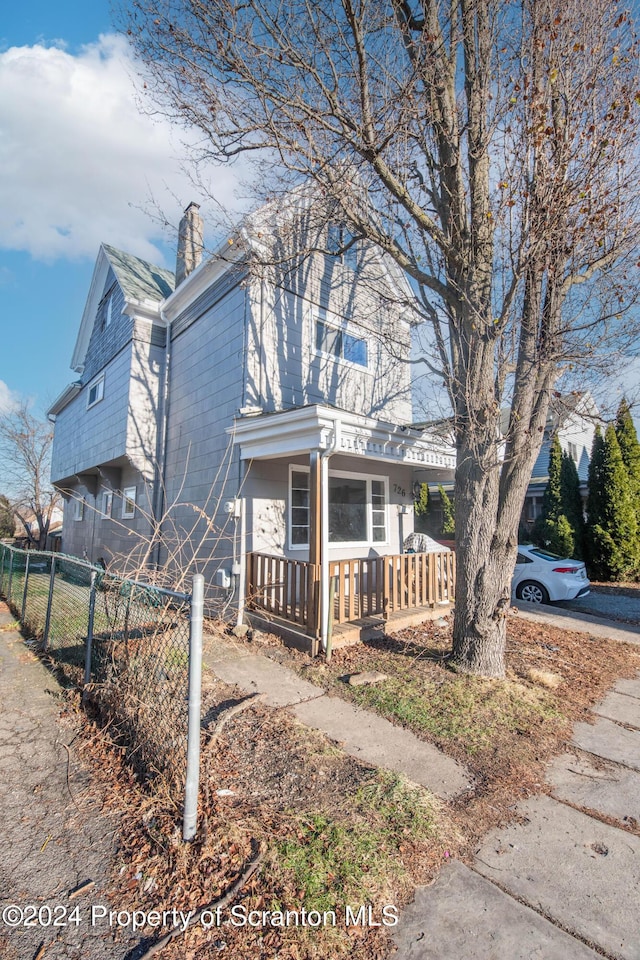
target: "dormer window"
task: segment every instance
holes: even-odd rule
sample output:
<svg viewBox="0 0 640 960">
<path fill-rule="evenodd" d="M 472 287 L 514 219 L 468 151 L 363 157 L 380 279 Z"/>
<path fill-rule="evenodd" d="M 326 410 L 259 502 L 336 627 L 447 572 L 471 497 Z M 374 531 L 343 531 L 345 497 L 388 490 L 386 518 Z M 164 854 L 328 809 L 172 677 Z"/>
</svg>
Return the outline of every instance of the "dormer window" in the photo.
<svg viewBox="0 0 640 960">
<path fill-rule="evenodd" d="M 88 388 L 87 401 L 87 410 L 94 406 L 102 400 L 104 395 L 104 374 L 91 383 Z"/>
<path fill-rule="evenodd" d="M 109 327 L 113 319 L 114 313 L 114 293 L 117 285 L 114 282 L 109 288 L 102 298 L 98 306 L 97 317 L 99 328 L 102 331 Z"/>
</svg>

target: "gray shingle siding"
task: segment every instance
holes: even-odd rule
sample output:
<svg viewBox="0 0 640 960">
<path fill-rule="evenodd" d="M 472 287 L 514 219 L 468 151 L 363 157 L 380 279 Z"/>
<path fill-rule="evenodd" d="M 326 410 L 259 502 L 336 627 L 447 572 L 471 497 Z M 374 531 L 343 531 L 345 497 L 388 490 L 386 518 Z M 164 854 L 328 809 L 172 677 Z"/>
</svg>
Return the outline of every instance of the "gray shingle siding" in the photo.
<svg viewBox="0 0 640 960">
<path fill-rule="evenodd" d="M 86 383 L 79 394 L 56 417 L 53 451 L 52 478 L 54 482 L 120 457 L 126 452 L 131 367 L 131 346 L 125 347 L 104 367 L 104 391 L 103 400 L 87 410 L 87 400 L 89 387 Z"/>
<path fill-rule="evenodd" d="M 81 379 L 83 385 L 92 380 L 113 357 L 130 341 L 133 331 L 133 322 L 131 317 L 121 314 L 126 302 L 120 288 L 115 282 L 115 276 L 110 269 L 105 292 L 113 288 L 111 295 L 112 302 L 111 311 L 111 321 L 108 326 L 104 326 L 109 297 L 104 297 L 100 304 L 87 350 L 84 368 Z"/>
<path fill-rule="evenodd" d="M 197 525 L 198 514 L 192 505 L 203 509 L 209 518 L 215 515 L 219 502 L 234 496 L 238 491 L 240 468 L 236 450 L 231 450 L 226 430 L 242 402 L 243 391 L 245 290 L 236 286 L 199 317 L 198 321 L 183 328 L 173 341 L 169 390 L 169 420 L 167 438 L 166 483 L 167 504 L 180 500 L 173 510 L 169 528 L 188 532 L 192 541 L 199 542 L 205 532 L 203 520 Z M 230 548 L 228 542 L 217 544 L 218 533 L 208 534 L 206 551 L 228 556 Z M 217 521 L 221 527 L 227 520 L 223 513 Z"/>
</svg>

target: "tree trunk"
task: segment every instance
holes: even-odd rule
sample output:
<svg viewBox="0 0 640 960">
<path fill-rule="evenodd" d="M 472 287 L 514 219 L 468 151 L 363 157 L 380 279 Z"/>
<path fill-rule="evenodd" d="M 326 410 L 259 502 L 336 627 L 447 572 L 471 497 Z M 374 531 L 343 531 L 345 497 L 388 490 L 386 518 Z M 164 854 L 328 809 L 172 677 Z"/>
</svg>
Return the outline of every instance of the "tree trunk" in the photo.
<svg viewBox="0 0 640 960">
<path fill-rule="evenodd" d="M 496 525 L 499 489 L 499 467 L 495 463 L 492 469 L 481 470 L 465 445 L 458 452 L 459 466 L 456 471 L 456 549 L 458 554 L 454 627 L 453 657 L 456 667 L 464 672 L 491 677 L 503 677 L 505 673 L 504 656 L 506 638 L 505 615 L 509 605 L 511 574 L 517 546 L 513 531 L 499 530 Z"/>
</svg>

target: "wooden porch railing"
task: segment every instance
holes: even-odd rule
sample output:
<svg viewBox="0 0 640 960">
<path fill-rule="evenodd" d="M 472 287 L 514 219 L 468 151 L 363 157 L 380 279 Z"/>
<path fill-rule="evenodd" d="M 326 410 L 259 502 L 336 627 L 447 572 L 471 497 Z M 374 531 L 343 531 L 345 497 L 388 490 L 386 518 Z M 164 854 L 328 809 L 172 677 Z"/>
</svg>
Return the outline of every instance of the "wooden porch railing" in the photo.
<svg viewBox="0 0 640 960">
<path fill-rule="evenodd" d="M 453 602 L 455 594 L 455 553 L 450 552 L 392 555 L 360 559 L 331 561 L 329 565 L 330 576 L 335 579 L 334 625 L 373 616 L 386 617 L 399 610 L 432 606 L 439 602 Z M 249 608 L 260 609 L 308 628 L 314 626 L 320 574 L 319 568 L 306 562 L 252 552 L 248 557 L 247 604 Z"/>
</svg>

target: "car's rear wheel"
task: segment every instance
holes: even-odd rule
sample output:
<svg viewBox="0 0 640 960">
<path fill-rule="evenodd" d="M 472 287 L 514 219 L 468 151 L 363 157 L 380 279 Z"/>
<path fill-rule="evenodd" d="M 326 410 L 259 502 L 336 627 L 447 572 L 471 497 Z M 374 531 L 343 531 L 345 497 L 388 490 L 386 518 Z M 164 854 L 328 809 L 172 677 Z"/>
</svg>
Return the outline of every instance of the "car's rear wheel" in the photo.
<svg viewBox="0 0 640 960">
<path fill-rule="evenodd" d="M 516 590 L 516 596 L 523 601 L 534 603 L 549 603 L 549 594 L 545 587 L 541 584 L 535 581 L 527 580 L 519 584 Z"/>
</svg>

